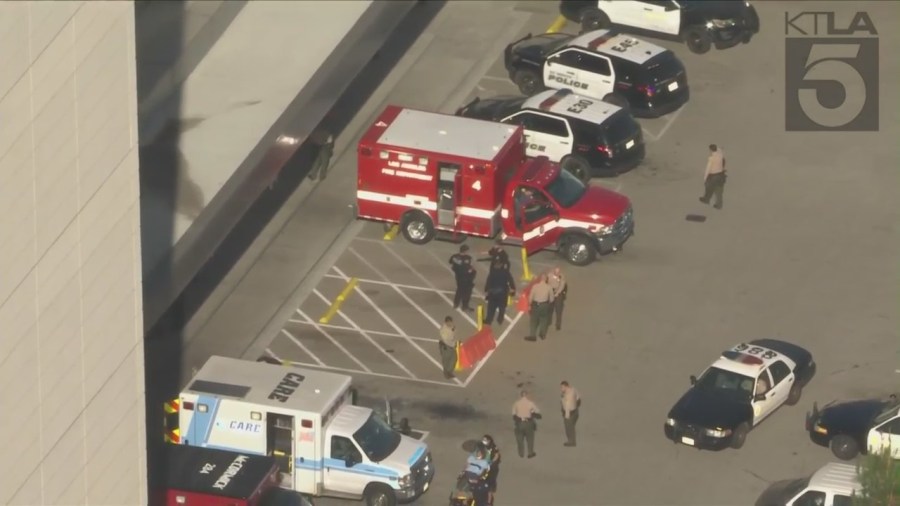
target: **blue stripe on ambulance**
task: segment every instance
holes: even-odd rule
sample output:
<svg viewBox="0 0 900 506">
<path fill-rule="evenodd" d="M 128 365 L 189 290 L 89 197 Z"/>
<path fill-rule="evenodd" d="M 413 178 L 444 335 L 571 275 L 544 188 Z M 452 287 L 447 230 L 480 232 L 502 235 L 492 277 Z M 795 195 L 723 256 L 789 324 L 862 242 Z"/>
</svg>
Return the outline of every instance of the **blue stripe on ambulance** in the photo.
<svg viewBox="0 0 900 506">
<path fill-rule="evenodd" d="M 199 395 L 195 403 L 193 414 L 185 437 L 186 443 L 195 446 L 205 446 L 211 432 L 213 422 L 216 414 L 220 399 L 203 395 Z M 203 412 L 199 411 L 199 404 L 203 404 L 207 406 L 207 411 Z"/>
<path fill-rule="evenodd" d="M 341 472 L 374 476 L 382 478 L 393 478 L 396 480 L 400 475 L 397 471 L 379 466 L 368 464 L 358 464 L 351 468 L 346 468 L 343 460 L 337 459 L 325 459 L 317 460 L 298 458 L 295 461 L 295 468 L 299 469 L 320 470 L 327 466 L 333 468 Z"/>
<path fill-rule="evenodd" d="M 423 446 L 418 449 L 411 457 L 408 462 L 408 465 L 412 466 L 413 465 L 420 459 L 425 452 L 426 448 Z"/>
</svg>

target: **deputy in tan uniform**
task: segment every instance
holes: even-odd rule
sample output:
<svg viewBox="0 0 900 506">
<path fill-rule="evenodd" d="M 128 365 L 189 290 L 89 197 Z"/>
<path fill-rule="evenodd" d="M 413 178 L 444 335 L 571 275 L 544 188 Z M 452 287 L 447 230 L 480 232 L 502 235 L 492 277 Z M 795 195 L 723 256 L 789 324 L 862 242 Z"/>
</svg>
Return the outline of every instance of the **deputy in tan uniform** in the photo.
<svg viewBox="0 0 900 506">
<path fill-rule="evenodd" d="M 535 403 L 531 400 L 527 391 L 523 389 L 520 393 L 520 398 L 512 405 L 512 415 L 514 423 L 514 429 L 517 446 L 517 450 L 520 457 L 525 457 L 525 447 L 527 442 L 527 458 L 532 458 L 536 456 L 534 449 L 534 438 L 536 427 L 536 419 L 540 418 L 540 412 Z"/>
<path fill-rule="evenodd" d="M 576 432 L 575 427 L 579 416 L 580 400 L 580 395 L 575 388 L 570 385 L 569 382 L 565 380 L 561 382 L 561 409 L 563 417 L 566 439 L 564 446 L 569 447 L 576 447 Z"/>
<path fill-rule="evenodd" d="M 714 208 L 721 209 L 723 205 L 723 196 L 724 188 L 727 177 L 725 169 L 725 159 L 724 152 L 712 143 L 709 147 L 710 153 L 706 166 L 704 178 L 705 188 L 704 195 L 698 199 L 703 203 L 708 204 L 712 196 L 715 196 Z"/>
<path fill-rule="evenodd" d="M 547 281 L 553 292 L 553 307 L 549 319 L 551 325 L 555 320 L 555 327 L 557 331 L 561 330 L 562 320 L 562 316 L 566 299 L 567 291 L 567 282 L 565 276 L 560 268 L 556 267 L 552 271 Z"/>
<path fill-rule="evenodd" d="M 529 294 L 530 312 L 530 331 L 526 339 L 532 341 L 536 340 L 536 336 L 543 340 L 546 336 L 552 314 L 554 297 L 553 290 L 548 283 L 548 276 L 545 274 L 541 274 L 536 283 L 532 286 Z"/>
<path fill-rule="evenodd" d="M 455 325 L 451 316 L 447 316 L 440 330 L 439 350 L 440 354 L 443 371 L 445 378 L 450 379 L 455 377 L 454 372 L 457 359 L 457 339 L 455 335 Z"/>
</svg>

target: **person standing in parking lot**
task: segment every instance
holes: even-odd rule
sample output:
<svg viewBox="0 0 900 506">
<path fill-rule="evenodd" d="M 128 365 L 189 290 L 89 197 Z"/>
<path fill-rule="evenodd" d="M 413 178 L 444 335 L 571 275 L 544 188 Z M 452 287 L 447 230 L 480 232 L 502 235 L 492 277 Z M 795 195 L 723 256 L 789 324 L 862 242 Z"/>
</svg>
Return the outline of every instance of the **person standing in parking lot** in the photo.
<svg viewBox="0 0 900 506">
<path fill-rule="evenodd" d="M 454 309 L 461 308 L 465 311 L 471 311 L 470 302 L 475 280 L 476 272 L 472 263 L 472 258 L 468 253 L 469 247 L 464 244 L 459 247 L 459 252 L 452 255 L 449 260 L 450 265 L 455 277 L 456 288 L 454 296 L 453 305 Z"/>
<path fill-rule="evenodd" d="M 317 150 L 316 156 L 309 174 L 309 179 L 314 181 L 317 179 L 321 181 L 325 179 L 330 162 L 333 154 L 334 144 L 334 136 L 327 130 L 322 128 L 318 128 L 309 136 Z"/>
<path fill-rule="evenodd" d="M 443 326 L 440 329 L 439 350 L 443 372 L 446 379 L 450 379 L 455 377 L 454 371 L 456 366 L 457 356 L 457 339 L 455 335 L 455 326 L 452 317 L 446 315 Z"/>
<path fill-rule="evenodd" d="M 525 339 L 530 341 L 534 341 L 539 337 L 543 340 L 546 336 L 549 325 L 553 307 L 553 291 L 548 282 L 548 277 L 545 273 L 538 276 L 537 282 L 532 286 L 529 293 L 530 313 L 530 330 L 529 334 Z"/>
<path fill-rule="evenodd" d="M 515 283 L 509 269 L 509 265 L 498 258 L 493 262 L 485 284 L 484 293 L 487 304 L 487 309 L 484 317 L 483 324 L 491 325 L 494 320 L 495 314 L 497 325 L 502 324 L 505 318 L 507 306 L 510 296 L 515 294 L 516 288 Z"/>
<path fill-rule="evenodd" d="M 713 207 L 717 209 L 722 209 L 723 203 L 723 194 L 727 176 L 725 169 L 725 159 L 724 152 L 714 143 L 709 146 L 710 153 L 706 166 L 704 180 L 705 190 L 703 195 L 698 199 L 705 204 L 709 204 L 711 198 L 715 196 Z"/>
<path fill-rule="evenodd" d="M 557 331 L 561 330 L 562 318 L 567 292 L 567 284 L 565 276 L 560 268 L 556 267 L 551 272 L 549 276 L 548 282 L 553 292 L 553 308 L 549 318 L 551 325 L 555 320 L 555 327 Z"/>
<path fill-rule="evenodd" d="M 526 444 L 528 449 L 527 457 L 532 458 L 536 456 L 534 449 L 534 440 L 536 428 L 536 419 L 540 417 L 540 411 L 534 402 L 530 399 L 529 394 L 525 389 L 520 392 L 520 398 L 513 404 L 512 411 L 512 415 L 514 423 L 514 430 L 518 453 L 520 457 L 525 457 L 525 450 Z"/>
<path fill-rule="evenodd" d="M 570 447 L 576 447 L 576 424 L 578 420 L 580 404 L 581 404 L 580 395 L 575 388 L 570 385 L 569 382 L 565 380 L 561 382 L 561 409 L 563 418 L 566 440 L 563 446 Z"/>
</svg>

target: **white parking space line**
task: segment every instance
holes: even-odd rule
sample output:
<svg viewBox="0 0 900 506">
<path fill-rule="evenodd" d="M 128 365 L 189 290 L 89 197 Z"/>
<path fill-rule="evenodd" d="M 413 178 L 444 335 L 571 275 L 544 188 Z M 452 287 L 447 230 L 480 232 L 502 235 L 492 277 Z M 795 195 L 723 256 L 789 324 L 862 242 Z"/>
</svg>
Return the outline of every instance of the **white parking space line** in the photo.
<svg viewBox="0 0 900 506">
<path fill-rule="evenodd" d="M 361 278 L 357 278 L 358 283 L 397 287 L 397 288 L 432 292 L 439 292 L 447 294 L 453 294 L 453 291 L 445 290 L 436 290 L 431 288 L 395 283 L 389 281 L 385 281 Z M 346 280 L 345 277 L 334 274 L 326 274 L 324 278 Z"/>
<path fill-rule="evenodd" d="M 496 340 L 496 344 L 495 348 L 487 353 L 478 363 L 463 383 L 462 386 L 467 387 L 481 369 L 488 361 L 493 354 L 509 334 L 516 324 L 522 317 L 526 313 L 519 313 L 512 320 L 507 327 Z"/>
<path fill-rule="evenodd" d="M 656 141 L 657 140 L 661 139 L 668 129 L 670 128 L 677 118 L 684 110 L 688 106 L 685 104 L 673 113 L 666 124 L 659 133 L 656 137 Z"/>
<path fill-rule="evenodd" d="M 381 315 L 389 325 L 393 327 L 397 333 L 406 335 L 400 326 L 395 323 L 368 295 L 360 289 L 359 284 L 353 289 L 357 293 L 371 305 L 373 309 Z M 433 357 L 422 349 L 415 341 L 407 338 L 407 342 L 416 349 L 440 370 L 442 371 L 443 369 L 442 365 Z M 345 276 L 337 267 L 333 267 L 340 275 Z M 456 382 L 461 384 L 458 379 L 454 378 Z M 350 279 L 349 277 L 345 277 L 346 281 Z"/>
<path fill-rule="evenodd" d="M 420 379 L 393 356 L 382 348 L 368 333 L 368 332 L 360 327 L 342 311 L 338 310 L 337 314 L 341 316 L 352 328 L 352 329 L 359 333 L 388 358 L 398 367 L 404 371 L 411 379 Z M 330 304 L 331 301 L 316 290 L 313 292 L 326 304 Z"/>
<path fill-rule="evenodd" d="M 397 338 L 405 338 L 432 343 L 436 343 L 440 340 L 436 338 L 430 338 L 407 335 L 381 331 L 365 330 L 368 334 L 372 335 Z M 358 331 L 354 327 L 330 324 L 319 324 L 321 327 L 329 329 L 347 331 Z M 308 325 L 310 324 L 307 320 L 293 319 L 294 318 L 287 320 L 291 323 Z"/>
<path fill-rule="evenodd" d="M 336 346 L 367 373 L 373 373 L 367 366 L 351 353 L 332 336 L 316 322 L 303 312 L 298 310 L 298 313 L 310 323 Z M 320 292 L 318 292 L 318 289 L 313 289 L 314 293 L 321 296 Z"/>
<path fill-rule="evenodd" d="M 412 306 L 424 317 L 431 322 L 436 329 L 440 329 L 441 325 L 436 320 L 417 304 L 404 292 L 396 286 L 392 286 L 395 292 L 405 299 Z M 388 279 L 385 275 L 378 270 L 352 247 L 347 249 L 374 272 L 383 278 Z M 333 268 L 345 281 L 349 281 L 349 278 L 338 268 L 335 265 Z"/>
<path fill-rule="evenodd" d="M 382 247 L 404 265 L 414 274 L 418 277 L 428 286 L 452 307 L 454 302 L 435 286 L 425 277 L 420 273 L 410 264 L 386 244 L 382 243 Z M 460 314 L 475 327 L 478 328 L 478 326 L 474 320 L 466 313 L 460 309 L 456 310 Z"/>
<path fill-rule="evenodd" d="M 314 354 L 295 336 L 291 333 L 285 329 L 282 329 L 282 333 L 283 333 L 296 345 L 305 353 L 309 356 L 320 366 L 326 365 Z"/>
<path fill-rule="evenodd" d="M 274 359 L 284 364 L 295 366 L 301 366 L 326 370 L 349 374 L 366 374 L 379 377 L 398 380 L 413 381 L 406 377 L 388 374 L 362 371 L 353 369 L 313 364 L 296 361 L 291 361 L 282 359 L 269 349 L 266 349 L 266 353 Z M 457 384 L 425 379 L 418 379 L 414 381 L 443 386 L 463 387 L 462 383 Z"/>
<path fill-rule="evenodd" d="M 507 76 L 501 77 L 489 75 L 486 75 L 482 77 L 482 80 L 485 80 L 497 82 L 502 82 L 507 83 L 511 85 L 514 85 L 511 80 Z"/>
</svg>

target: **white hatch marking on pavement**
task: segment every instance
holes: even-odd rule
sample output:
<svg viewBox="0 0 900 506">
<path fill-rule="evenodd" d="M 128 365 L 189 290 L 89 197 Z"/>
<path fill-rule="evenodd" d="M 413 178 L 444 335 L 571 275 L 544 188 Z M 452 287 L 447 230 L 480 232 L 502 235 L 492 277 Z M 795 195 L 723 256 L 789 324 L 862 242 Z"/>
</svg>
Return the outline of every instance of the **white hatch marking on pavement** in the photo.
<svg viewBox="0 0 900 506">
<path fill-rule="evenodd" d="M 358 365 L 367 373 L 373 373 L 370 369 L 354 355 L 351 353 L 332 336 L 330 334 L 327 330 L 323 329 L 319 324 L 310 318 L 304 313 L 299 313 L 305 318 L 309 320 L 317 330 L 321 333 Z M 312 291 L 321 296 L 320 291 L 319 293 L 317 288 Z"/>
<path fill-rule="evenodd" d="M 392 355 L 386 351 L 369 335 L 367 331 L 358 326 L 356 323 L 340 310 L 337 312 L 345 321 L 351 325 L 352 329 L 359 333 L 388 358 L 398 367 L 404 371 L 411 379 L 420 379 L 407 368 Z M 316 290 L 316 295 L 326 304 L 330 304 L 330 301 Z"/>
<path fill-rule="evenodd" d="M 499 347 L 514 327 L 517 322 L 521 319 L 524 313 L 519 313 L 511 322 L 496 341 L 496 345 L 494 349 L 488 352 L 478 363 L 463 383 L 463 387 L 467 387 L 481 369 L 487 362 L 488 360 Z"/>
<path fill-rule="evenodd" d="M 656 141 L 657 140 L 661 139 L 668 129 L 670 128 L 677 118 L 683 111 L 687 106 L 687 104 L 685 104 L 671 115 L 668 121 L 665 126 L 664 126 L 656 137 Z"/>
<path fill-rule="evenodd" d="M 455 292 L 448 290 L 435 290 L 431 288 L 404 284 L 394 283 L 389 281 L 385 281 L 361 278 L 357 278 L 359 283 L 373 284 L 377 285 L 397 287 L 397 288 L 433 292 L 439 292 L 447 294 L 451 294 Z M 344 277 L 334 274 L 325 274 L 325 278 L 345 280 Z"/>
<path fill-rule="evenodd" d="M 421 337 L 382 331 L 366 330 L 366 332 L 372 335 L 396 338 L 406 338 L 433 343 L 440 341 L 436 338 L 431 338 Z M 340 325 L 328 324 L 318 324 L 324 328 L 347 331 L 356 331 L 357 329 L 353 327 Z M 291 323 L 307 325 L 312 324 L 306 320 L 292 319 L 287 320 Z"/>
<path fill-rule="evenodd" d="M 296 345 L 305 353 L 311 357 L 318 365 L 322 366 L 326 365 L 302 343 L 298 338 L 285 329 L 282 329 L 282 332 Z"/>
</svg>

